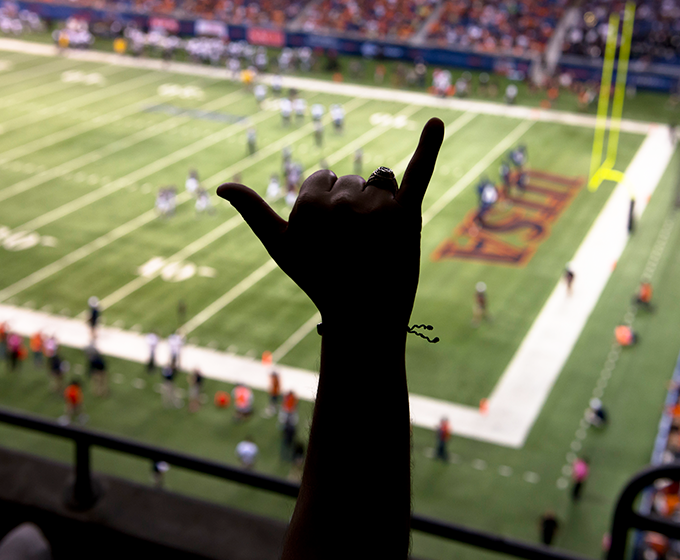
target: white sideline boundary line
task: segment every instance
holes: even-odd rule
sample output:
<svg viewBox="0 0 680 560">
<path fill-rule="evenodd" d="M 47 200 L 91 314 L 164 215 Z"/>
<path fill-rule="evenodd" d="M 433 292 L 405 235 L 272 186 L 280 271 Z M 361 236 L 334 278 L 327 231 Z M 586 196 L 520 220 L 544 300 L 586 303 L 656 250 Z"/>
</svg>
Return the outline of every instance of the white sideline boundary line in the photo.
<svg viewBox="0 0 680 560">
<path fill-rule="evenodd" d="M 183 115 L 176 115 L 150 127 L 134 133 L 115 142 L 78 157 L 54 168 L 47 170 L 7 188 L 12 188 L 14 195 L 66 174 L 76 169 L 83 167 L 148 139 L 176 128 L 189 121 L 190 117 Z M 123 188 L 130 183 L 124 179 L 132 172 L 122 178 L 111 181 L 101 187 L 31 220 L 13 229 L 13 231 L 33 231 L 51 223 L 106 196 Z M 238 90 L 203 105 L 200 110 L 212 110 L 230 105 L 243 97 L 243 90 Z M 161 96 L 152 96 L 145 101 L 150 103 Z M 167 157 L 177 156 L 183 151 L 180 149 Z M 0 201 L 3 200 L 3 191 L 0 191 Z M 169 165 L 174 162 L 169 158 Z"/>
<path fill-rule="evenodd" d="M 454 199 L 478 177 L 494 161 L 509 149 L 535 122 L 529 121 L 523 121 L 514 129 L 438 199 L 423 213 L 423 228 L 449 203 Z M 283 357 L 308 334 L 314 329 L 311 317 L 294 335 L 273 352 L 273 356 Z M 445 136 L 445 140 L 454 132 L 472 119 L 477 114 L 471 113 L 466 113 L 452 124 L 453 132 Z M 404 172 L 411 156 L 401 160 L 395 169 L 395 176 Z M 455 124 L 467 116 L 471 116 L 456 128 Z M 305 325 L 308 329 L 303 337 L 302 333 Z M 294 345 L 293 340 L 298 340 Z"/>
<path fill-rule="evenodd" d="M 626 170 L 624 181 L 617 185 L 571 261 L 577 277 L 572 296 L 567 297 L 565 284 L 560 280 L 489 397 L 487 414 L 482 414 L 475 408 L 452 404 L 423 397 L 412 400 L 412 413 L 418 416 L 420 426 L 435 429 L 442 416 L 448 416 L 457 434 L 518 449 L 522 447 L 548 396 L 604 289 L 628 241 L 627 223 L 630 198 L 629 186 L 633 188 L 636 197 L 637 215 L 641 216 L 667 167 L 674 151 L 667 126 L 657 126 L 652 128 Z"/>
<path fill-rule="evenodd" d="M 324 81 L 315 79 L 284 76 L 283 81 L 284 87 L 316 92 L 390 102 L 398 102 L 429 107 L 545 122 L 550 122 L 589 128 L 596 128 L 596 117 L 563 111 L 516 106 L 484 101 L 477 101 L 452 98 L 442 99 L 424 93 L 401 91 L 371 86 L 364 86 Z M 152 59 L 134 59 L 128 56 L 92 51 L 69 51 L 61 55 L 77 60 L 106 63 L 130 67 L 231 80 L 231 75 L 227 70 L 207 67 L 186 63 L 174 62 L 168 63 Z M 57 51 L 55 47 L 48 45 L 42 45 L 14 39 L 0 39 L 0 50 L 27 53 L 43 56 L 57 56 Z M 620 131 L 646 135 L 653 123 L 622 119 Z M 271 82 L 272 75 L 262 75 L 262 80 L 267 83 Z"/>
</svg>

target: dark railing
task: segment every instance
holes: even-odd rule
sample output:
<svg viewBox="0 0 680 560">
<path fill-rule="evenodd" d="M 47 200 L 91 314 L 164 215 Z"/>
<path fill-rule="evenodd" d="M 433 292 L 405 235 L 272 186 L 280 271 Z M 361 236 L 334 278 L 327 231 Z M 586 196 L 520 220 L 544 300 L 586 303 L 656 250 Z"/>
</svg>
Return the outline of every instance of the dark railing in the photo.
<svg viewBox="0 0 680 560">
<path fill-rule="evenodd" d="M 298 496 L 299 486 L 283 479 L 255 473 L 216 462 L 106 434 L 81 428 L 61 425 L 53 421 L 39 418 L 18 412 L 0 408 L 0 422 L 72 440 L 75 445 L 74 481 L 67 495 L 67 505 L 73 509 L 86 510 L 93 506 L 100 496 L 100 491 L 91 473 L 90 448 L 95 446 L 156 461 L 164 461 L 172 465 L 282 495 L 293 497 Z M 530 560 L 588 560 L 574 553 L 518 540 L 418 515 L 412 515 L 412 530 L 496 552 Z M 680 481 L 680 464 L 645 470 L 634 478 L 623 491 L 616 507 L 612 532 L 612 541 L 608 560 L 618 560 L 624 557 L 628 531 L 634 529 L 655 531 L 680 540 L 680 526 L 657 517 L 640 515 L 632 508 L 638 494 L 659 478 L 669 478 Z"/>
</svg>

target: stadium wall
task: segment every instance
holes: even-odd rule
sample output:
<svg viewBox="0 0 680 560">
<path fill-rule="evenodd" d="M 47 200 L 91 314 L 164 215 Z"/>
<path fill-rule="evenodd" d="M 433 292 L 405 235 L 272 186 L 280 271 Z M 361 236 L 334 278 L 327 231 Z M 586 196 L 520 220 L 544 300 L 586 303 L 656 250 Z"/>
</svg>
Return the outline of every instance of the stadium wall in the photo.
<svg viewBox="0 0 680 560">
<path fill-rule="evenodd" d="M 331 50 L 341 54 L 396 60 L 412 61 L 422 59 L 429 64 L 486 71 L 522 79 L 527 75 L 533 62 L 531 58 L 488 54 L 432 47 L 416 47 L 403 43 L 392 43 L 305 32 L 290 32 L 276 29 L 231 25 L 215 20 L 179 20 L 164 16 L 150 16 L 132 12 L 122 12 L 34 2 L 18 2 L 20 7 L 35 12 L 44 19 L 64 20 L 74 16 L 91 21 L 112 20 L 116 19 L 135 23 L 142 28 L 160 27 L 184 36 L 205 35 L 221 36 L 233 41 L 244 41 L 269 47 L 308 47 L 315 49 Z M 668 65 L 645 65 L 638 61 L 631 63 L 628 74 L 628 84 L 637 88 L 665 92 L 677 91 L 680 87 L 680 68 Z M 563 56 L 558 65 L 558 72 L 569 71 L 578 81 L 599 81 L 602 70 L 602 61 L 573 56 Z"/>
</svg>

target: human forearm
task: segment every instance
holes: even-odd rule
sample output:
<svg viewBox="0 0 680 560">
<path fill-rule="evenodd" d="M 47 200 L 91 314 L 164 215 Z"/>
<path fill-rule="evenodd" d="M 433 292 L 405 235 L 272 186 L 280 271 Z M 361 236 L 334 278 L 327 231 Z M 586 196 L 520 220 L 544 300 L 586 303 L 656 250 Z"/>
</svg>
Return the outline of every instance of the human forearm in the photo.
<svg viewBox="0 0 680 560">
<path fill-rule="evenodd" d="M 286 542 L 284 558 L 337 558 L 357 557 L 372 551 L 380 557 L 406 558 L 409 544 L 410 500 L 410 424 L 404 357 L 406 326 L 384 325 L 366 332 L 357 332 L 345 327 L 335 330 L 331 324 L 324 328 L 319 385 L 301 491 Z"/>
</svg>

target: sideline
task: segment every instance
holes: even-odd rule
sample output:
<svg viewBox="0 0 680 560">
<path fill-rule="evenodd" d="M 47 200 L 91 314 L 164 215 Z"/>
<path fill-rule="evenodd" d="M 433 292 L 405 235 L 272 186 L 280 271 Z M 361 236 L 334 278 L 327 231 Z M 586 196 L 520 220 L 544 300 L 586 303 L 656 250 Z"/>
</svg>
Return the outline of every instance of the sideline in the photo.
<svg viewBox="0 0 680 560">
<path fill-rule="evenodd" d="M 395 90 L 370 86 L 365 86 L 289 76 L 284 76 L 283 81 L 284 88 L 293 88 L 316 92 L 408 104 L 529 120 L 558 123 L 595 129 L 596 117 L 563 111 L 514 106 L 493 102 L 456 99 L 442 99 L 423 93 Z M 225 68 L 216 68 L 181 62 L 166 62 L 154 59 L 139 59 L 128 56 L 94 51 L 69 50 L 60 55 L 55 46 L 14 39 L 0 38 L 0 50 L 32 54 L 42 56 L 62 56 L 71 59 L 175 73 L 209 77 L 231 81 L 230 72 Z M 647 135 L 653 123 L 623 119 L 620 126 L 621 131 Z M 265 74 L 260 78 L 269 85 L 273 75 Z"/>
</svg>

